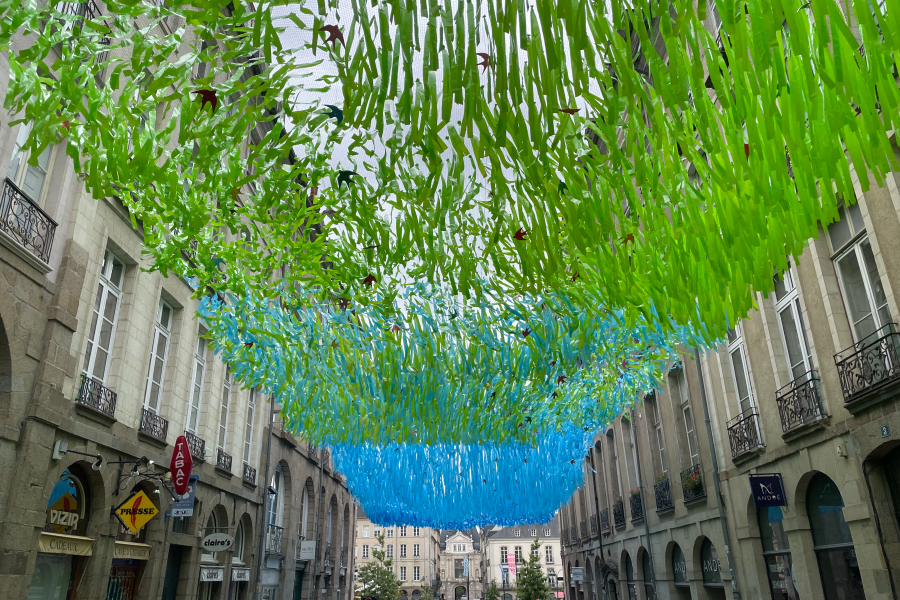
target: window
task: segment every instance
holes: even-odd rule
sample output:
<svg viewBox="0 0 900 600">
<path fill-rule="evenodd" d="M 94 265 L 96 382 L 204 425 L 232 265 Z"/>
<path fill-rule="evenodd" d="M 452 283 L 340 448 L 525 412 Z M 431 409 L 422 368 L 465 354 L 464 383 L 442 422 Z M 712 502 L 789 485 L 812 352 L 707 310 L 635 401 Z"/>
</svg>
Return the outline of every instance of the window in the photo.
<svg viewBox="0 0 900 600">
<path fill-rule="evenodd" d="M 517 537 L 521 537 L 521 530 L 519 529 L 515 529 L 514 532 L 514 536 Z"/>
<path fill-rule="evenodd" d="M 399 577 L 400 581 L 406 581 L 407 579 L 407 567 L 405 566 L 400 566 L 400 573 Z"/>
<path fill-rule="evenodd" d="M 247 420 L 245 426 L 244 453 L 243 461 L 249 465 L 251 461 L 251 455 L 255 410 L 256 390 L 251 388 L 250 393 L 247 414 Z M 304 486 L 304 494 L 306 493 L 306 489 Z"/>
<path fill-rule="evenodd" d="M 210 513 L 207 521 L 205 530 L 204 537 L 216 533 L 220 533 L 217 515 L 215 511 Z M 209 552 L 204 549 L 201 553 L 201 562 L 217 562 L 217 552 Z"/>
<path fill-rule="evenodd" d="M 19 128 L 7 176 L 15 185 L 28 195 L 30 199 L 38 205 L 42 205 L 46 182 L 55 146 L 47 146 L 38 158 L 34 167 L 28 163 L 32 152 L 23 149 L 27 141 L 32 127 L 31 123 L 23 124 Z"/>
<path fill-rule="evenodd" d="M 781 507 L 775 506 L 773 507 L 761 507 L 757 509 L 757 514 L 764 559 L 767 566 L 767 574 L 773 598 L 785 597 L 792 598 L 798 597 L 793 585 L 791 555 L 786 533 L 783 526 L 783 513 Z"/>
<path fill-rule="evenodd" d="M 414 566 L 413 569 L 413 580 L 415 581 L 419 581 L 420 579 L 420 567 L 418 566 Z"/>
<path fill-rule="evenodd" d="M 531 555 L 535 560 L 539 560 L 539 549 L 532 549 L 531 551 Z"/>
<path fill-rule="evenodd" d="M 844 518 L 842 509 L 844 505 L 840 491 L 831 479 L 822 474 L 817 474 L 810 483 L 807 494 L 807 510 L 815 550 L 826 600 L 863 600 L 865 596 L 861 580 L 860 569 L 849 525 Z"/>
<path fill-rule="evenodd" d="M 369 538 L 370 528 L 368 525 L 364 525 L 366 526 L 363 526 L 363 532 L 362 537 L 365 538 Z"/>
<path fill-rule="evenodd" d="M 682 453 L 686 451 L 687 455 L 682 455 L 682 459 L 689 462 L 688 466 L 699 465 L 699 450 L 687 382 L 685 373 L 682 365 L 678 365 L 670 371 L 668 378 L 669 390 L 673 405 L 681 408 L 677 412 Z"/>
<path fill-rule="evenodd" d="M 373 537 L 377 538 L 378 537 L 381 535 L 381 529 L 377 527 L 375 529 L 374 527 Z"/>
<path fill-rule="evenodd" d="M 197 343 L 195 354 L 194 374 L 192 380 L 192 386 L 187 424 L 186 430 L 196 435 L 198 431 L 199 420 L 203 390 L 204 376 L 206 369 L 206 360 L 207 352 L 206 341 L 202 336 L 203 332 L 201 330 Z"/>
<path fill-rule="evenodd" d="M 667 473 L 667 466 L 664 436 L 656 398 L 656 394 L 649 394 L 645 399 L 645 406 L 651 433 L 655 440 L 651 440 L 651 444 L 657 446 L 658 452 L 659 464 L 655 466 L 659 469 L 659 473 Z"/>
<path fill-rule="evenodd" d="M 413 547 L 413 557 L 419 557 L 420 555 L 420 544 L 414 544 Z"/>
<path fill-rule="evenodd" d="M 301 521 L 299 535 L 299 540 L 307 540 L 309 508 L 310 501 L 309 486 L 304 484 L 301 499 Z"/>
<path fill-rule="evenodd" d="M 393 529 L 387 529 L 386 532 L 386 537 L 388 538 L 392 538 L 394 533 Z"/>
<path fill-rule="evenodd" d="M 537 535 L 537 530 L 536 528 L 532 528 L 530 531 L 530 536 L 532 537 L 536 537 Z"/>
<path fill-rule="evenodd" d="M 551 568 L 548 568 L 547 573 L 547 579 L 548 585 L 552 588 L 557 588 L 557 582 L 555 573 L 555 569 Z"/>
<path fill-rule="evenodd" d="M 546 537 L 550 537 L 551 533 L 551 529 L 549 528 L 545 528 L 544 531 L 544 536 Z"/>
<path fill-rule="evenodd" d="M 690 584 L 687 574 L 685 557 L 679 546 L 675 543 L 672 553 L 672 569 L 674 577 L 674 586 L 688 588 Z"/>
<path fill-rule="evenodd" d="M 421 530 L 419 527 L 414 527 L 414 531 L 413 533 L 414 537 L 420 537 L 421 533 L 420 534 Z"/>
<path fill-rule="evenodd" d="M 454 559 L 454 575 L 456 579 L 461 579 L 465 577 L 465 565 L 463 559 Z"/>
<path fill-rule="evenodd" d="M 125 269 L 125 265 L 109 251 L 106 251 L 101 269 L 91 324 L 88 330 L 88 339 L 83 368 L 83 372 L 93 379 L 105 385 L 109 360 L 117 323 L 118 312 Z"/>
<path fill-rule="evenodd" d="M 690 456 L 690 466 L 699 465 L 699 450 L 697 442 L 695 427 L 691 408 L 689 404 L 685 403 L 682 408 L 686 430 L 686 435 L 688 443 L 688 448 Z"/>
<path fill-rule="evenodd" d="M 775 276 L 775 308 L 778 315 L 778 321 L 784 347 L 787 366 L 790 371 L 792 381 L 797 381 L 812 368 L 812 364 L 803 321 L 798 291 L 790 263 L 787 270 Z"/>
<path fill-rule="evenodd" d="M 502 564 L 506 564 L 508 561 L 508 550 L 506 546 L 501 546 L 500 549 L 500 560 Z"/>
<path fill-rule="evenodd" d="M 173 308 L 161 298 L 157 310 L 154 337 L 151 349 L 151 357 L 144 402 L 144 408 L 158 414 L 164 380 L 169 340 L 171 335 Z"/>
<path fill-rule="evenodd" d="M 362 558 L 368 558 L 369 556 L 369 545 L 365 544 L 362 547 Z"/>
<path fill-rule="evenodd" d="M 864 222 L 857 202 L 848 208 L 843 207 L 839 208 L 839 219 L 827 227 L 832 249 L 836 254 L 834 261 L 848 316 L 852 325 L 854 340 L 859 342 L 890 322 L 891 318 L 886 298 L 870 241 L 864 233 Z"/>
<path fill-rule="evenodd" d="M 728 339 L 728 352 L 732 368 L 732 373 L 734 380 L 734 387 L 739 407 L 741 413 L 750 409 L 753 407 L 753 401 L 752 394 L 746 362 L 746 355 L 741 334 L 740 326 L 738 324 L 735 328 L 729 329 L 727 333 Z"/>
<path fill-rule="evenodd" d="M 242 520 L 237 527 L 234 540 L 233 563 L 234 564 L 244 565 L 245 538 L 244 525 Z"/>
<path fill-rule="evenodd" d="M 393 558 L 393 557 L 394 551 L 393 553 L 394 548 L 393 544 L 388 544 L 386 548 L 386 558 Z"/>
<path fill-rule="evenodd" d="M 400 529 L 400 537 L 406 537 L 407 535 L 407 527 L 405 526 L 401 526 Z"/>
<path fill-rule="evenodd" d="M 270 484 L 276 492 L 275 494 L 269 494 L 267 524 L 279 527 L 283 527 L 285 493 L 284 475 L 280 464 L 277 465 Z"/>
<path fill-rule="evenodd" d="M 354 549 L 354 558 L 358 558 L 359 556 L 359 547 L 357 544 Z"/>
<path fill-rule="evenodd" d="M 400 544 L 399 548 L 400 550 L 400 558 L 406 558 L 407 556 L 407 545 L 405 544 Z"/>
<path fill-rule="evenodd" d="M 546 564 L 553 564 L 554 561 L 553 556 L 553 547 L 548 544 L 545 548 L 545 560 Z"/>
<path fill-rule="evenodd" d="M 514 553 L 515 563 L 518 564 L 522 562 L 522 547 L 520 546 L 515 546 L 514 551 Z"/>
<path fill-rule="evenodd" d="M 224 382 L 219 422 L 218 442 L 218 448 L 224 452 L 226 447 L 228 423 L 230 398 L 232 383 L 232 377 L 230 368 L 226 367 L 226 373 Z"/>
<path fill-rule="evenodd" d="M 703 542 L 701 548 L 701 564 L 703 579 L 703 586 L 708 587 L 720 588 L 724 587 L 721 578 L 721 565 L 715 548 L 710 540 L 707 537 Z"/>
</svg>

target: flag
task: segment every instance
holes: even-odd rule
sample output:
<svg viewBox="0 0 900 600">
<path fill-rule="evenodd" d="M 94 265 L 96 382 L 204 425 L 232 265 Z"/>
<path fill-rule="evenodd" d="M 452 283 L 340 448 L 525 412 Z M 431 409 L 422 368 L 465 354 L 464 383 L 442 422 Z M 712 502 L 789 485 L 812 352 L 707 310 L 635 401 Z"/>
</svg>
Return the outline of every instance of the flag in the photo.
<svg viewBox="0 0 900 600">
<path fill-rule="evenodd" d="M 469 558 L 465 556 L 464 561 L 464 568 L 463 572 L 464 576 L 468 577 L 469 575 Z"/>
</svg>

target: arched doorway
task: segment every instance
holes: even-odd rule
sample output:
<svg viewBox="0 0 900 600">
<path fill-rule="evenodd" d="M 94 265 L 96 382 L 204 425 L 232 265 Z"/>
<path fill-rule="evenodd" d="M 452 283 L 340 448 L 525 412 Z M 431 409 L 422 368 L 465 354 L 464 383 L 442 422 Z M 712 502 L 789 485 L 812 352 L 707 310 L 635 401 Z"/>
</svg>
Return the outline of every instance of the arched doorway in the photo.
<svg viewBox="0 0 900 600">
<path fill-rule="evenodd" d="M 864 600 L 865 596 L 858 563 L 849 525 L 844 518 L 842 510 L 844 505 L 841 493 L 831 479 L 820 472 L 811 480 L 807 493 L 807 510 L 817 559 L 826 600 Z"/>
<path fill-rule="evenodd" d="M 454 590 L 454 597 L 456 600 L 460 600 L 467 597 L 466 594 L 466 590 L 465 586 L 456 586 Z"/>
<path fill-rule="evenodd" d="M 783 513 L 780 506 L 757 508 L 757 517 L 769 585 L 773 600 L 799 600 L 794 580 L 791 552 L 786 533 L 783 526 Z"/>
<path fill-rule="evenodd" d="M 715 547 L 708 538 L 704 538 L 700 548 L 700 556 L 703 586 L 706 589 L 708 598 L 725 600 L 724 584 L 721 578 L 721 565 Z"/>
<path fill-rule="evenodd" d="M 638 551 L 641 558 L 642 579 L 644 584 L 645 596 L 648 600 L 656 600 L 655 583 L 649 552 L 642 548 Z"/>
</svg>

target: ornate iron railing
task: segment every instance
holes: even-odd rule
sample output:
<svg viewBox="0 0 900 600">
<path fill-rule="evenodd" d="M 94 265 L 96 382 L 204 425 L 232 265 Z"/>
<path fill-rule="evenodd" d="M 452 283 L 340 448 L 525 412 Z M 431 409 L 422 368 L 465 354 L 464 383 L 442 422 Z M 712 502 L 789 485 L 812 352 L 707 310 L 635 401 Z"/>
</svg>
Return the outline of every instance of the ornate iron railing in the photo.
<svg viewBox="0 0 900 600">
<path fill-rule="evenodd" d="M 570 535 L 572 543 L 573 544 L 577 544 L 579 541 L 578 529 L 576 525 L 572 525 L 570 529 Z"/>
<path fill-rule="evenodd" d="M 114 417 L 117 400 L 117 394 L 104 386 L 99 382 L 91 378 L 85 374 L 82 374 L 81 384 L 76 402 L 92 408 L 110 417 Z"/>
<path fill-rule="evenodd" d="M 324 553 L 324 566 L 331 566 L 331 545 L 330 543 L 325 546 Z"/>
<path fill-rule="evenodd" d="M 700 464 L 696 464 L 681 472 L 680 476 L 681 480 L 683 494 L 685 502 L 689 502 L 696 499 L 701 498 L 706 496 L 702 478 L 702 473 Z"/>
<path fill-rule="evenodd" d="M 77 16 L 89 19 L 96 19 L 100 14 L 99 8 L 93 0 L 88 0 L 85 2 L 60 2 L 57 6 L 57 10 L 66 15 Z"/>
<path fill-rule="evenodd" d="M 644 512 L 642 500 L 640 493 L 630 495 L 630 503 L 631 519 L 632 523 L 641 522 L 644 518 Z"/>
<path fill-rule="evenodd" d="M 267 527 L 265 551 L 269 554 L 282 554 L 283 527 L 281 527 L 270 524 Z"/>
<path fill-rule="evenodd" d="M 187 441 L 191 456 L 196 459 L 201 461 L 205 461 L 205 440 L 200 438 L 196 435 L 186 430 L 184 434 Z"/>
<path fill-rule="evenodd" d="M 819 391 L 819 378 L 816 370 L 811 370 L 779 389 L 776 393 L 776 403 L 778 407 L 781 422 L 784 433 L 808 423 L 821 419 L 824 415 L 821 404 L 821 399 Z"/>
<path fill-rule="evenodd" d="M 674 506 L 671 491 L 670 480 L 667 478 L 657 482 L 654 486 L 656 508 L 657 512 L 660 512 L 672 509 Z"/>
<path fill-rule="evenodd" d="M 583 540 L 588 539 L 588 535 L 587 520 L 582 520 L 580 524 L 581 530 L 581 539 Z"/>
<path fill-rule="evenodd" d="M 732 457 L 735 458 L 763 447 L 760 437 L 760 430 L 758 413 L 755 407 L 750 407 L 737 415 L 727 423 L 727 428 Z"/>
<path fill-rule="evenodd" d="M 310 457 L 316 458 L 318 455 L 318 449 L 310 443 L 307 443 L 307 452 Z"/>
<path fill-rule="evenodd" d="M 599 531 L 598 524 L 598 514 L 593 514 L 590 518 L 590 529 L 592 537 L 598 535 Z"/>
<path fill-rule="evenodd" d="M 564 528 L 562 531 L 562 541 L 563 545 L 569 545 L 569 538 L 568 533 Z"/>
<path fill-rule="evenodd" d="M 834 357 L 845 402 L 851 403 L 900 379 L 900 333 L 896 333 L 897 325 L 890 323 L 871 334 L 853 346 L 838 353 Z"/>
<path fill-rule="evenodd" d="M 624 501 L 620 497 L 613 505 L 613 515 L 615 527 L 618 529 L 624 528 L 626 524 L 624 505 Z"/>
<path fill-rule="evenodd" d="M 217 453 L 216 466 L 230 473 L 232 469 L 232 456 L 228 454 L 221 448 L 217 448 Z"/>
<path fill-rule="evenodd" d="M 145 408 L 143 408 L 139 427 L 139 431 L 147 435 L 166 442 L 168 429 L 168 421 L 157 414 Z"/>
<path fill-rule="evenodd" d="M 32 199 L 6 177 L 0 202 L 0 228 L 29 252 L 44 262 L 48 263 L 57 225 L 55 221 Z"/>
<path fill-rule="evenodd" d="M 256 485 L 257 472 L 255 468 L 250 466 L 248 463 L 243 463 L 243 472 L 242 479 L 249 484 Z"/>
<path fill-rule="evenodd" d="M 608 532 L 610 529 L 609 508 L 606 508 L 600 511 L 600 528 L 601 532 Z"/>
</svg>

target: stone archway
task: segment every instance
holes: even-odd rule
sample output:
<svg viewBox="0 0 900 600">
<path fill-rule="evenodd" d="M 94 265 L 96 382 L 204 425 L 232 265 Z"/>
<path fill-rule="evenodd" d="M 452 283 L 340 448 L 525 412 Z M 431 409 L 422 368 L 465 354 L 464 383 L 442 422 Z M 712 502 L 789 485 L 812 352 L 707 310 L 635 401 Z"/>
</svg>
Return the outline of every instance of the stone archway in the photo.
<svg viewBox="0 0 900 600">
<path fill-rule="evenodd" d="M 463 598 L 467 598 L 466 591 L 466 587 L 461 585 L 454 588 L 454 600 L 460 600 Z"/>
</svg>

